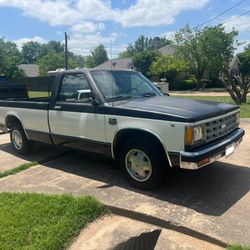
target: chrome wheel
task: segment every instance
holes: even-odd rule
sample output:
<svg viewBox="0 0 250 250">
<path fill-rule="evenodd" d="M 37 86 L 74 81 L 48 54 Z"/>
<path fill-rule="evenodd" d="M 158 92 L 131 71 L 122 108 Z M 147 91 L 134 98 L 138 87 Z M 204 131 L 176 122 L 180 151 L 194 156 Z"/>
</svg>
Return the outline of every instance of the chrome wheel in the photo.
<svg viewBox="0 0 250 250">
<path fill-rule="evenodd" d="M 12 140 L 14 147 L 18 150 L 22 149 L 23 144 L 23 140 L 22 136 L 18 130 L 13 130 L 12 133 Z"/>
<path fill-rule="evenodd" d="M 137 181 L 142 182 L 143 182 L 147 181 L 150 177 L 152 173 L 152 166 L 149 157 L 142 151 L 138 149 L 131 149 L 126 155 L 125 160 L 125 164 L 127 171 L 131 177 Z"/>
</svg>

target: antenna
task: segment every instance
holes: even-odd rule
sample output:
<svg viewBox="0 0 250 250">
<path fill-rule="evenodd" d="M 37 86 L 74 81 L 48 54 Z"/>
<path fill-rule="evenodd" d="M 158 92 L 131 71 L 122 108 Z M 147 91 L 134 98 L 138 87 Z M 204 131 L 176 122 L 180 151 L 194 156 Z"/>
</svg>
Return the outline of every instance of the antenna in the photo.
<svg viewBox="0 0 250 250">
<path fill-rule="evenodd" d="M 111 37 L 110 48 L 110 66 L 111 72 L 113 67 L 112 56 L 112 39 Z M 112 100 L 114 96 L 114 84 L 113 75 L 112 77 L 112 81 L 111 85 L 112 91 L 111 90 L 112 96 Z M 114 101 L 112 101 L 112 106 L 114 106 Z"/>
</svg>

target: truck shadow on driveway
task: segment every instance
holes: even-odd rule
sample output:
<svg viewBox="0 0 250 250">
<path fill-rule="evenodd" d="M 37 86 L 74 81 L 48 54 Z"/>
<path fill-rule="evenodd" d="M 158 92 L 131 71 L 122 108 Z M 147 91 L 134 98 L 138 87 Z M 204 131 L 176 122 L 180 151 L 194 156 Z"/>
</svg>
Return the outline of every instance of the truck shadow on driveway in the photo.
<svg viewBox="0 0 250 250">
<path fill-rule="evenodd" d="M 106 184 L 96 187 L 96 192 L 101 189 L 106 189 L 108 195 L 114 195 L 112 188 L 115 186 L 151 197 L 157 200 L 185 207 L 190 208 L 200 213 L 208 215 L 219 216 L 224 213 L 250 191 L 250 168 L 219 162 L 213 164 L 205 167 L 197 171 L 179 170 L 174 170 L 166 179 L 162 187 L 152 191 L 146 191 L 135 189 L 128 183 L 124 179 L 121 175 L 116 161 L 106 158 L 84 153 L 72 153 L 71 155 L 45 164 L 45 166 L 60 170 L 75 175 L 102 182 Z M 124 197 L 118 196 L 118 200 Z"/>
</svg>

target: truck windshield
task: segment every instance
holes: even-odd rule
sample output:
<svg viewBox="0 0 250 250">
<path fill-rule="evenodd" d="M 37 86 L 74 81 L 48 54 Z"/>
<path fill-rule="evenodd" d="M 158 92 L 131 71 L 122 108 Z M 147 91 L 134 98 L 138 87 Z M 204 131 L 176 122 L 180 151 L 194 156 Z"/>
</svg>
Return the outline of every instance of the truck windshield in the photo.
<svg viewBox="0 0 250 250">
<path fill-rule="evenodd" d="M 91 74 L 95 82 L 108 102 L 115 101 L 124 100 L 134 98 L 147 97 L 147 98 L 155 96 L 163 95 L 152 83 L 138 72 L 130 71 L 115 71 L 102 70 L 98 71 L 92 71 Z"/>
</svg>

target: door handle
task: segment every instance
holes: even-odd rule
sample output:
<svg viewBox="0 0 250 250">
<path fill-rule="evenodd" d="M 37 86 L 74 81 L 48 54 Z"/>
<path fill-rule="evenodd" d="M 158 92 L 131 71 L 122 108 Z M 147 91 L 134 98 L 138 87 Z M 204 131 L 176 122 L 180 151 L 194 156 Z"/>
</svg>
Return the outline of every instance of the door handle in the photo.
<svg viewBox="0 0 250 250">
<path fill-rule="evenodd" d="M 60 110 L 61 108 L 61 106 L 57 105 L 55 107 L 54 105 L 54 110 Z"/>
</svg>

